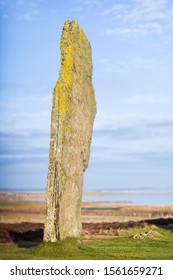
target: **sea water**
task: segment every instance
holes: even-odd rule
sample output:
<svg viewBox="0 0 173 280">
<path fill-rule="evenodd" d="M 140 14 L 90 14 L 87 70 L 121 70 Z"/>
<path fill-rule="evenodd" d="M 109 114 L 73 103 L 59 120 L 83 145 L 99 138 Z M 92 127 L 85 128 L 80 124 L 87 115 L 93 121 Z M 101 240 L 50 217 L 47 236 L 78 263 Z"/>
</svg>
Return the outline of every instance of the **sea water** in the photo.
<svg viewBox="0 0 173 280">
<path fill-rule="evenodd" d="M 110 202 L 123 203 L 151 205 L 152 205 L 173 204 L 173 188 L 171 189 L 160 190 L 155 189 L 150 191 L 135 190 L 137 191 L 130 190 L 114 191 L 115 192 L 102 191 L 98 192 L 98 197 L 97 195 L 91 196 L 83 196 L 83 201 L 101 201 L 101 202 L 105 201 L 108 203 Z"/>
<path fill-rule="evenodd" d="M 173 188 L 153 189 L 149 188 L 151 189 L 105 189 L 104 191 L 101 189 L 96 189 L 84 190 L 83 196 L 82 199 L 83 201 L 94 202 L 94 201 L 99 202 L 104 202 L 104 201 L 108 203 L 114 202 L 115 203 L 122 203 L 146 205 L 154 205 L 173 204 Z M 32 192 L 34 191 L 33 190 L 25 189 L 10 189 L 2 188 L 4 189 L 0 189 L 0 191 L 5 192 L 14 192 L 18 193 L 22 192 L 26 193 L 28 192 Z M 31 200 L 40 201 L 45 201 L 45 197 L 39 197 L 41 198 L 35 197 L 37 198 L 31 198 Z M 38 189 L 40 190 L 36 190 L 33 192 L 38 192 L 44 193 L 47 191 L 42 189 Z"/>
</svg>

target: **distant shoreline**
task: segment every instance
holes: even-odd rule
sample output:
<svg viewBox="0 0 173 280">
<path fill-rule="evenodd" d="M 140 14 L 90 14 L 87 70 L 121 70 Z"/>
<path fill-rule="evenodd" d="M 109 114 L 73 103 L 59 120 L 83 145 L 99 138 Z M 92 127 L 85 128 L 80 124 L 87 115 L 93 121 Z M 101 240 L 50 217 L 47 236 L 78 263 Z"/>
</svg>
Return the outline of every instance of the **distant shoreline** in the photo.
<svg viewBox="0 0 173 280">
<path fill-rule="evenodd" d="M 143 189 L 145 188 L 133 189 L 127 189 L 123 188 L 125 189 L 111 190 L 93 190 L 84 191 L 83 194 L 85 196 L 102 196 L 114 194 L 123 194 L 121 195 L 128 194 L 168 194 L 173 194 L 173 188 L 161 188 L 163 189 L 157 188 L 150 188 Z M 40 195 L 38 194 L 45 195 L 46 193 L 46 189 L 45 191 L 41 191 L 37 190 L 36 191 L 32 190 L 2 190 L 4 189 L 0 190 L 0 194 L 6 193 L 17 194 L 23 194 Z"/>
<path fill-rule="evenodd" d="M 136 202 L 138 203 L 134 202 L 133 201 L 134 196 L 148 197 L 157 195 L 161 197 L 165 195 L 171 198 L 173 197 L 173 189 L 166 189 L 160 190 L 156 189 L 148 190 L 148 188 L 145 192 L 145 190 L 138 190 L 106 191 L 84 191 L 83 194 L 83 202 L 104 203 L 109 204 L 113 203 L 118 204 L 144 204 L 146 203 Z M 45 202 L 46 200 L 46 192 L 36 191 L 25 191 L 27 192 L 21 191 L 0 191 L 0 202 L 7 202 L 28 201 L 32 201 Z M 159 204 L 165 205 L 163 204 L 168 204 L 172 205 L 173 203 L 173 199 L 172 200 L 172 202 L 164 203 L 165 202 Z M 151 204 L 153 203 L 148 203 Z"/>
</svg>

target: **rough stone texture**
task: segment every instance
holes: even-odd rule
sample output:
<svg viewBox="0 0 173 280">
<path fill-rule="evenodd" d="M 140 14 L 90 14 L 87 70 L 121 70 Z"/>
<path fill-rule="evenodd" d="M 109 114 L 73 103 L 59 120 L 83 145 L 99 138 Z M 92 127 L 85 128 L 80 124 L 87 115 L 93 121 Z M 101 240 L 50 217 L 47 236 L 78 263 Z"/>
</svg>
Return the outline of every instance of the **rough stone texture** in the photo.
<svg viewBox="0 0 173 280">
<path fill-rule="evenodd" d="M 44 241 L 53 241 L 61 240 L 67 237 L 79 237 L 81 233 L 81 204 L 83 181 L 83 174 L 88 165 L 90 153 L 90 148 L 94 118 L 96 113 L 96 105 L 94 89 L 92 83 L 92 56 L 90 43 L 81 27 L 79 25 L 77 21 L 66 21 L 64 25 L 61 40 L 61 66 L 58 80 L 54 89 L 51 123 L 51 133 L 48 176 L 47 185 L 47 210 L 44 234 Z"/>
</svg>

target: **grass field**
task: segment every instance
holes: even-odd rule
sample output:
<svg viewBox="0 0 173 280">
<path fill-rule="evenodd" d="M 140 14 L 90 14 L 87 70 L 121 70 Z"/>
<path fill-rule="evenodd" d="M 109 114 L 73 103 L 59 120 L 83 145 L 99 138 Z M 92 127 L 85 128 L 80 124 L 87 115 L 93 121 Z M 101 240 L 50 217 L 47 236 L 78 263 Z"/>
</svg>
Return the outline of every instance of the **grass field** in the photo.
<svg viewBox="0 0 173 280">
<path fill-rule="evenodd" d="M 32 201 L 11 200 L 5 201 L 3 195 L 0 200 L 0 237 L 3 237 L 0 241 L 0 260 L 17 260 L 48 259 L 75 260 L 100 259 L 104 260 L 108 259 L 119 260 L 137 260 L 150 259 L 157 260 L 161 259 L 166 260 L 173 260 L 173 205 L 148 206 L 140 205 L 122 205 L 115 203 L 109 203 L 83 202 L 82 207 L 82 222 L 95 225 L 101 222 L 101 228 L 104 223 L 120 222 L 124 224 L 128 221 L 160 220 L 170 220 L 169 224 L 148 224 L 144 227 L 136 226 L 132 228 L 127 227 L 126 229 L 118 228 L 114 232 L 110 230 L 102 231 L 93 231 L 83 228 L 83 234 L 81 239 L 68 238 L 64 241 L 53 243 L 42 243 L 42 239 L 32 239 L 32 235 L 35 230 L 32 225 L 36 225 L 37 229 L 43 231 L 43 227 L 45 218 L 45 202 L 37 201 Z M 31 240 L 19 239 L 17 241 L 10 237 L 11 229 L 19 236 L 31 231 Z M 149 233 L 152 230 L 151 234 L 145 236 L 145 232 Z M 4 236 L 10 239 L 3 241 Z M 7 225 L 7 230 L 3 227 Z M 23 222 L 28 225 L 22 225 Z"/>
<path fill-rule="evenodd" d="M 154 236 L 141 238 L 133 238 L 134 235 L 145 232 L 152 229 L 147 228 L 131 230 L 119 230 L 119 236 L 115 237 L 111 237 L 103 236 L 104 237 L 90 236 L 84 237 L 80 240 L 72 238 L 68 238 L 64 241 L 53 243 L 41 243 L 39 244 L 31 242 L 26 242 L 22 241 L 16 244 L 12 243 L 0 244 L 0 259 L 22 259 L 20 260 L 29 259 L 61 259 L 65 260 L 70 259 L 74 260 L 79 259 L 116 259 L 114 260 L 123 259 L 135 260 L 148 259 L 173 259 L 173 227 L 161 228 L 153 227 Z"/>
</svg>

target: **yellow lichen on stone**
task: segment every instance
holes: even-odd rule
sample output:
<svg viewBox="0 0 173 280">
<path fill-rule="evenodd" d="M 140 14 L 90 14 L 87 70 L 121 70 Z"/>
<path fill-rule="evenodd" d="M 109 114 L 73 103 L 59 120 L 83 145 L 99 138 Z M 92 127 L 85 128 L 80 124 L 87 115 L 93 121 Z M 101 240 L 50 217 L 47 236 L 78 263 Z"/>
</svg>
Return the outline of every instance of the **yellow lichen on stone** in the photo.
<svg viewBox="0 0 173 280">
<path fill-rule="evenodd" d="M 73 73 L 74 53 L 74 45 L 72 36 L 69 36 L 69 32 L 67 35 L 67 31 L 64 29 L 62 38 L 61 43 L 61 69 L 59 78 L 57 83 L 55 87 L 55 93 L 56 91 L 58 97 L 57 101 L 57 111 L 58 111 L 61 123 L 63 123 L 65 119 L 66 114 L 70 114 L 71 104 L 72 89 L 73 83 Z"/>
<path fill-rule="evenodd" d="M 67 129 L 66 129 L 69 134 L 71 131 L 71 127 L 69 126 L 67 126 Z"/>
</svg>

